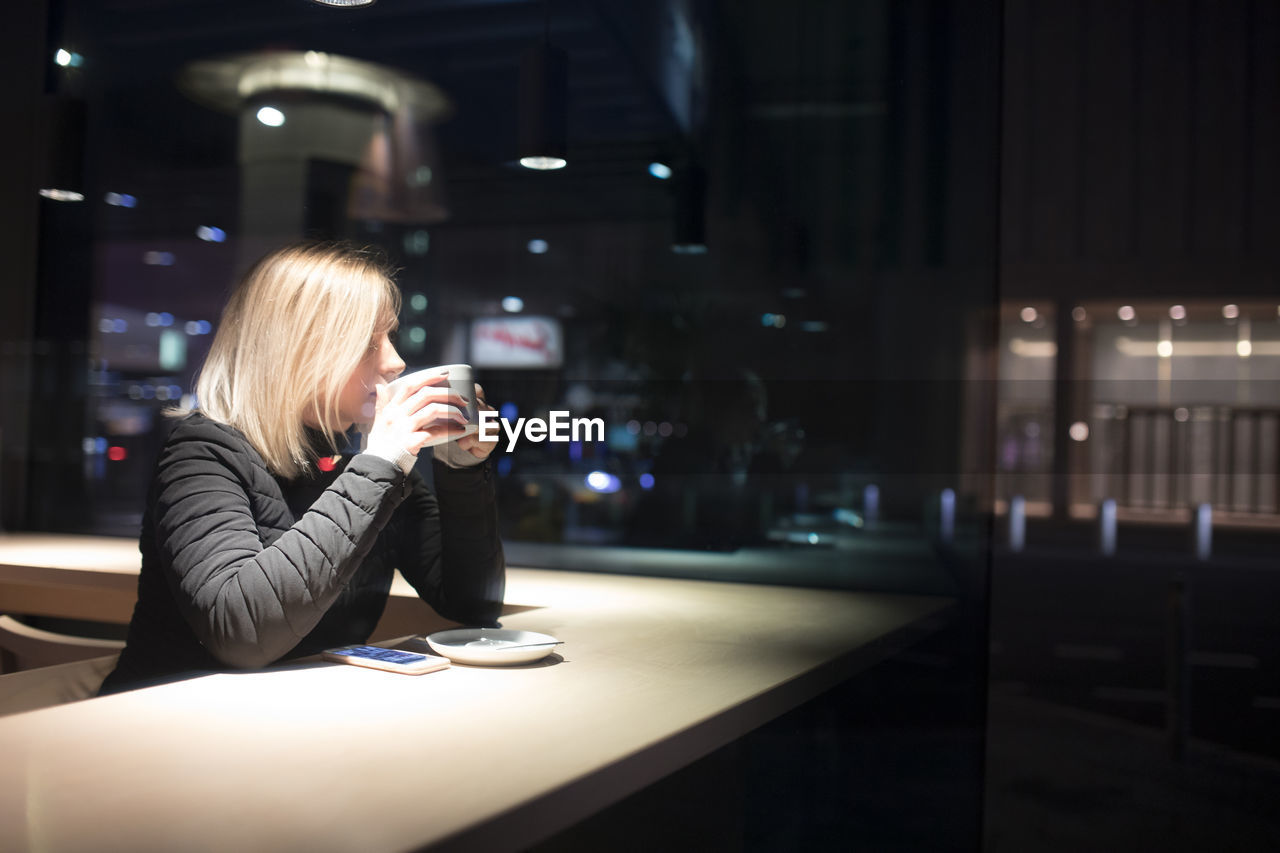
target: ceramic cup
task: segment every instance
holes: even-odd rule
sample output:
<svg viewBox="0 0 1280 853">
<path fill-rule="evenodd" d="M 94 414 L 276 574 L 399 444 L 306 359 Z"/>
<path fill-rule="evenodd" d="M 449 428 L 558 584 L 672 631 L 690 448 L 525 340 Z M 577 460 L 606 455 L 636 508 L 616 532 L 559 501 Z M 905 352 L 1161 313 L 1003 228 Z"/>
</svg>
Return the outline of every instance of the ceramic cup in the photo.
<svg viewBox="0 0 1280 853">
<path fill-rule="evenodd" d="M 423 378 L 447 373 L 451 392 L 467 401 L 465 412 L 467 419 L 467 427 L 458 429 L 451 428 L 448 432 L 429 441 L 425 446 L 432 446 L 456 439 L 464 435 L 471 434 L 478 430 L 478 409 L 471 366 L 467 364 L 451 364 L 428 368 L 401 376 L 391 383 L 390 387 L 393 392 L 403 386 L 417 384 Z"/>
</svg>

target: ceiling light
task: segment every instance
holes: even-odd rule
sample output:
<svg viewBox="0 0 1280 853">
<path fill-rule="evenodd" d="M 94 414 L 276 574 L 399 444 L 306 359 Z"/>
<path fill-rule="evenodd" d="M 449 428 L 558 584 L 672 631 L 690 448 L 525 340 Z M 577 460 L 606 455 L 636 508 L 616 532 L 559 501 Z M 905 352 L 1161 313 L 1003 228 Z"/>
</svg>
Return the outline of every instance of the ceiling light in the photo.
<svg viewBox="0 0 1280 853">
<path fill-rule="evenodd" d="M 57 65 L 64 67 L 79 68 L 83 63 L 83 56 L 78 53 L 64 49 L 60 49 L 56 51 L 54 60 Z"/>
<path fill-rule="evenodd" d="M 521 165 L 532 170 L 554 170 L 566 167 L 567 107 L 567 56 L 564 50 L 552 46 L 545 40 L 531 47 L 521 59 L 519 90 L 518 158 Z"/>
<path fill-rule="evenodd" d="M 37 191 L 41 196 L 55 201 L 68 202 L 78 202 L 84 200 L 84 194 L 77 191 L 52 188 L 42 188 Z"/>
<path fill-rule="evenodd" d="M 672 171 L 670 167 L 660 162 L 651 162 L 648 167 L 648 171 L 650 175 L 661 180 L 669 179 L 672 175 Z"/>
<path fill-rule="evenodd" d="M 55 95 L 46 97 L 41 106 L 39 133 L 42 151 L 37 186 L 40 196 L 62 202 L 78 202 L 84 199 L 83 188 L 84 182 L 83 169 L 86 107 L 82 99 L 67 96 Z"/>
<path fill-rule="evenodd" d="M 263 104 L 275 93 L 298 92 L 332 96 L 357 102 L 375 104 L 390 115 L 397 115 L 408 109 L 416 120 L 427 121 L 439 119 L 451 112 L 452 106 L 441 90 L 431 84 L 384 66 L 339 55 L 308 51 L 255 52 L 196 61 L 184 66 L 178 77 L 178 87 L 197 102 L 237 115 L 246 103 Z"/>
<path fill-rule="evenodd" d="M 270 127 L 277 127 L 282 126 L 285 122 L 285 116 L 283 112 L 276 107 L 268 106 L 263 106 L 257 112 L 256 116 L 259 122 Z"/>
<path fill-rule="evenodd" d="M 519 159 L 520 165 L 528 169 L 544 171 L 555 170 L 563 168 L 567 165 L 567 160 L 559 157 L 543 156 L 526 156 Z"/>
</svg>

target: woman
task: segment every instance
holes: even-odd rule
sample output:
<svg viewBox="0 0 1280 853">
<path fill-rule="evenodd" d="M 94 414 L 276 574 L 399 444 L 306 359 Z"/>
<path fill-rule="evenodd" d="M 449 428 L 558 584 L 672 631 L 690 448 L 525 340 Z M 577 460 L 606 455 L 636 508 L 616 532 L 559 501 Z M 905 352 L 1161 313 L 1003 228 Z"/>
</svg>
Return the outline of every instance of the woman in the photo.
<svg viewBox="0 0 1280 853">
<path fill-rule="evenodd" d="M 197 383 L 197 409 L 181 414 L 161 453 L 148 496 L 140 542 L 142 561 L 138 598 L 122 656 L 100 692 L 109 693 L 186 677 L 202 671 L 254 667 L 367 640 L 382 612 L 396 567 L 438 613 L 462 623 L 494 625 L 501 609 L 505 574 L 489 456 L 496 444 L 468 435 L 434 447 L 435 496 L 413 468 L 419 449 L 465 421 L 463 398 L 450 394 L 446 378 L 437 377 L 391 391 L 387 385 L 406 368 L 390 341 L 399 308 L 399 293 L 386 270 L 368 253 L 335 245 L 302 245 L 276 251 L 252 268 L 231 296 Z M 371 422 L 364 452 L 338 457 L 339 443 L 352 424 Z"/>
</svg>

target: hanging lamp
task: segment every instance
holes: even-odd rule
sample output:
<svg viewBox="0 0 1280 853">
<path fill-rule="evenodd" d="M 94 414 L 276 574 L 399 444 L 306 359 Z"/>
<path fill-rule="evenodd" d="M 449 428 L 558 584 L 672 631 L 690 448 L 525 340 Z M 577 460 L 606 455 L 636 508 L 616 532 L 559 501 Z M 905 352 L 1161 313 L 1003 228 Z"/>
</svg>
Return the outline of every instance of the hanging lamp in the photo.
<svg viewBox="0 0 1280 853">
<path fill-rule="evenodd" d="M 522 57 L 520 67 L 518 157 L 521 166 L 536 170 L 554 170 L 566 167 L 567 109 L 567 53 L 562 49 L 554 47 L 549 43 L 550 15 L 548 7 L 543 39 L 528 50 Z"/>
</svg>

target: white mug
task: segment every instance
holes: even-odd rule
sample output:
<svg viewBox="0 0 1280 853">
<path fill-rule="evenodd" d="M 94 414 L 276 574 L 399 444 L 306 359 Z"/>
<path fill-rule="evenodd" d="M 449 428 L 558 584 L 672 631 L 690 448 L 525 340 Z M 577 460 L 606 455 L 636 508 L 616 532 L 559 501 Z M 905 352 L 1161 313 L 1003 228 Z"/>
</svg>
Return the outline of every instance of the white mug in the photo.
<svg viewBox="0 0 1280 853">
<path fill-rule="evenodd" d="M 403 375 L 390 384 L 390 388 L 393 392 L 399 386 L 415 383 L 425 377 L 448 373 L 450 392 L 466 400 L 464 412 L 467 418 L 467 426 L 460 428 L 450 427 L 447 432 L 428 441 L 423 447 L 438 445 L 478 431 L 478 406 L 472 374 L 472 367 L 467 364 L 449 364 L 430 368 Z"/>
</svg>

